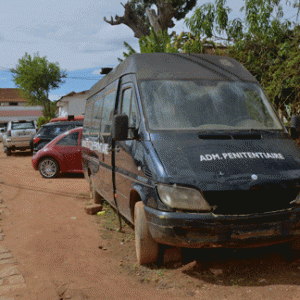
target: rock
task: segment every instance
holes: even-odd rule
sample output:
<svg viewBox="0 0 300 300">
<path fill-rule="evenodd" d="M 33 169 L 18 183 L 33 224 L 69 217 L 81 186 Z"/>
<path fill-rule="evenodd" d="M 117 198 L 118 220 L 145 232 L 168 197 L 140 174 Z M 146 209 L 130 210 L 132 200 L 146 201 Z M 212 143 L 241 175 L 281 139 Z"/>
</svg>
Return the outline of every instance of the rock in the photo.
<svg viewBox="0 0 300 300">
<path fill-rule="evenodd" d="M 85 209 L 86 213 L 90 215 L 93 215 L 102 210 L 103 206 L 99 204 L 90 204 L 90 203 L 86 205 L 84 209 Z"/>
<path fill-rule="evenodd" d="M 218 269 L 210 268 L 209 270 L 212 274 L 217 276 L 223 274 L 223 270 L 222 269 Z"/>
<path fill-rule="evenodd" d="M 187 264 L 181 268 L 181 272 L 185 272 L 184 273 L 191 271 L 197 264 L 197 261 L 195 260 Z"/>
</svg>

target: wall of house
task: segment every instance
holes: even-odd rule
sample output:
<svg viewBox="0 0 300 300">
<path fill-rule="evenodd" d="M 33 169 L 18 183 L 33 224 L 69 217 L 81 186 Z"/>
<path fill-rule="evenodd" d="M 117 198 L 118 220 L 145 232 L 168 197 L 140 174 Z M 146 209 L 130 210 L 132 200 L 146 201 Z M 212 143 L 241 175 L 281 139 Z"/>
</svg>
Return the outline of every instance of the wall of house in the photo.
<svg viewBox="0 0 300 300">
<path fill-rule="evenodd" d="M 29 120 L 37 120 L 41 115 L 42 117 L 42 107 L 40 106 L 33 106 L 29 107 L 21 106 L 2 106 L 0 112 L 0 123 L 6 123 L 10 121 Z"/>
<path fill-rule="evenodd" d="M 63 106 L 59 107 L 59 117 L 69 116 L 68 115 L 68 102 L 63 102 L 63 104 L 62 102 Z"/>
<path fill-rule="evenodd" d="M 60 102 L 59 113 L 59 117 L 61 117 L 71 115 L 83 115 L 85 111 L 85 109 L 86 99 L 82 97 L 72 97 L 68 98 L 67 98 Z"/>
<path fill-rule="evenodd" d="M 9 107 L 14 106 L 20 106 L 24 107 L 26 104 L 26 102 L 14 102 L 18 104 L 16 105 L 12 105 L 8 104 L 11 102 L 2 102 L 1 101 L 0 106 L 11 106 Z"/>
</svg>

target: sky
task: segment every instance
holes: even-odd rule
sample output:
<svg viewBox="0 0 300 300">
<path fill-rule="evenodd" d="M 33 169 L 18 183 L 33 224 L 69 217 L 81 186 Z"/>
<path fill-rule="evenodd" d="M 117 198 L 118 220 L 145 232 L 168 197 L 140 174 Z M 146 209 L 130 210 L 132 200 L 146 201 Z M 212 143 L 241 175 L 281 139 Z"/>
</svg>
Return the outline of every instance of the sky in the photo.
<svg viewBox="0 0 300 300">
<path fill-rule="evenodd" d="M 61 69 L 66 70 L 67 76 L 64 83 L 57 89 L 50 91 L 50 100 L 57 100 L 61 97 L 73 91 L 78 92 L 88 90 L 101 78 L 100 71 L 101 67 L 114 67 L 118 65 L 118 58 L 123 58 L 123 53 L 126 49 L 123 44 L 125 40 L 139 53 L 138 39 L 134 38 L 133 31 L 125 25 L 112 26 L 104 21 L 104 17 L 109 18 L 116 15 L 123 16 L 124 9 L 120 3 L 126 4 L 127 0 L 71 0 L 0 0 L 0 88 L 16 88 L 9 69 L 17 67 L 18 61 L 26 52 L 31 55 L 38 52 L 41 57 L 46 56 L 49 62 L 58 62 Z M 230 18 L 242 16 L 239 10 L 245 3 L 241 0 L 227 0 L 227 4 L 232 10 Z M 175 27 L 168 31 L 170 32 L 174 30 L 178 33 L 187 29 L 182 20 L 175 22 Z M 290 8 L 284 8 L 285 17 L 296 22 L 296 12 Z M 198 0 L 197 5 L 199 6 L 210 1 Z M 194 10 L 186 16 L 191 17 Z"/>
</svg>

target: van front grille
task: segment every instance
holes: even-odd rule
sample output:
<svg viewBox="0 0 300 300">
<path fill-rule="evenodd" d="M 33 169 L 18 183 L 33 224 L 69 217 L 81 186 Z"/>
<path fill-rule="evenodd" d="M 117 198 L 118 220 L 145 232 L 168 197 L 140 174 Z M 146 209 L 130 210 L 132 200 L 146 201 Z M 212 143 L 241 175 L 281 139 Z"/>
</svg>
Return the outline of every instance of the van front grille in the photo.
<svg viewBox="0 0 300 300">
<path fill-rule="evenodd" d="M 150 170 L 147 168 L 145 168 L 144 171 L 145 176 L 151 179 L 152 178 L 152 174 Z"/>
<path fill-rule="evenodd" d="M 294 200 L 299 192 L 299 188 L 289 188 L 281 189 L 257 189 L 242 191 L 214 191 L 204 192 L 204 196 L 209 205 L 218 207 L 214 211 L 215 214 L 224 215 L 237 215 L 259 213 L 269 212 L 281 210 L 293 207 L 293 204 L 289 203 Z"/>
</svg>

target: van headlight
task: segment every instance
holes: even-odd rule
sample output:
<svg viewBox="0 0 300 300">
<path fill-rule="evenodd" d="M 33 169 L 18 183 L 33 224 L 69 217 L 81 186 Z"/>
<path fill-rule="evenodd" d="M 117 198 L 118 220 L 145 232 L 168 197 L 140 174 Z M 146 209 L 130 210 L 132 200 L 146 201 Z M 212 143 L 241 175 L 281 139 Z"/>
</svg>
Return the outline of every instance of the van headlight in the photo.
<svg viewBox="0 0 300 300">
<path fill-rule="evenodd" d="M 195 189 L 184 187 L 174 185 L 172 186 L 170 185 L 158 184 L 157 187 L 158 194 L 162 202 L 168 206 L 176 209 L 193 210 L 207 211 L 211 211 L 211 208 L 199 191 Z"/>
</svg>

